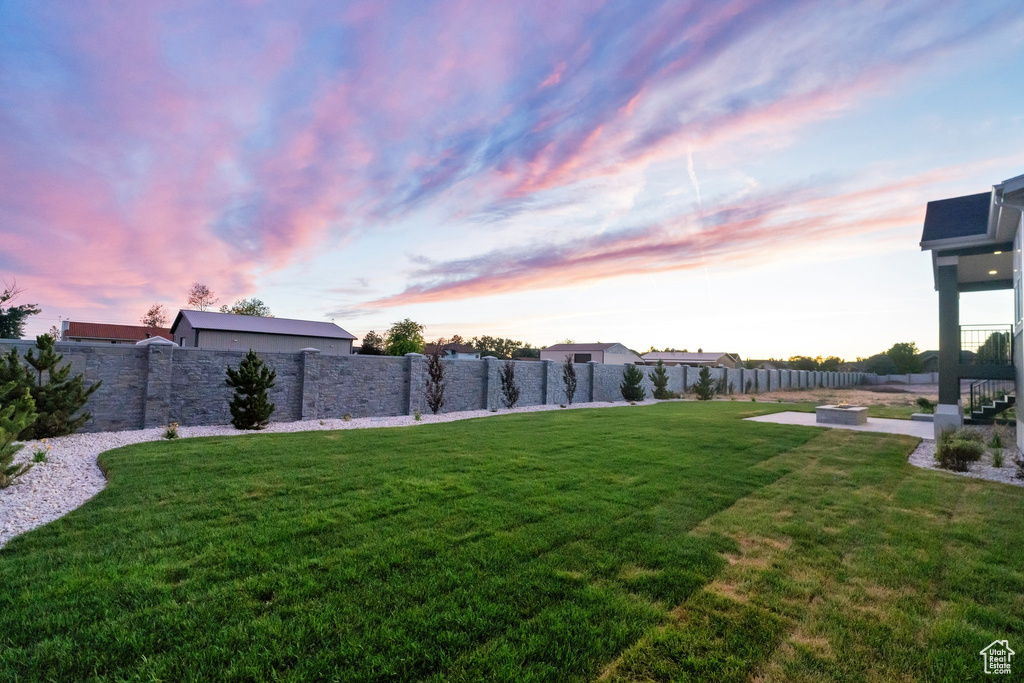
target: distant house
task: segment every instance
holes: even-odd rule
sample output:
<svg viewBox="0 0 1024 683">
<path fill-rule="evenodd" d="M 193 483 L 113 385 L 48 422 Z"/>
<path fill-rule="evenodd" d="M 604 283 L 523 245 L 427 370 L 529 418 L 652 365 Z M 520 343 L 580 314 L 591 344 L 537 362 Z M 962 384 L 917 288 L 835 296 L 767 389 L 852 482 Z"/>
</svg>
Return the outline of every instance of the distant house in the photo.
<svg viewBox="0 0 1024 683">
<path fill-rule="evenodd" d="M 557 344 L 542 349 L 540 355 L 541 360 L 565 361 L 566 356 L 572 356 L 574 363 L 584 363 L 592 361 L 607 364 L 621 365 L 639 363 L 642 359 L 620 343 L 574 343 L 570 344 Z"/>
<path fill-rule="evenodd" d="M 183 347 L 228 350 L 278 352 L 296 352 L 306 348 L 317 348 L 325 355 L 349 355 L 355 337 L 334 323 L 241 315 L 204 311 L 180 310 L 170 330 L 172 341 Z"/>
<path fill-rule="evenodd" d="M 672 352 L 651 352 L 643 355 L 643 362 L 647 365 L 656 365 L 659 360 L 663 361 L 665 365 L 680 365 L 737 368 L 742 365 L 738 357 L 732 354 L 721 352 Z"/>
<path fill-rule="evenodd" d="M 446 359 L 456 360 L 477 359 L 481 358 L 480 351 L 470 345 L 455 343 L 448 343 L 441 346 L 440 355 Z M 424 355 L 433 355 L 437 348 L 435 344 L 429 344 L 425 346 Z"/>
<path fill-rule="evenodd" d="M 939 350 L 926 350 L 926 351 L 919 353 L 917 357 L 920 362 L 922 367 L 921 372 L 925 373 L 938 372 L 938 364 Z"/>
<path fill-rule="evenodd" d="M 69 321 L 62 321 L 61 340 L 73 342 L 87 342 L 121 344 L 135 344 L 140 341 L 154 337 L 162 337 L 172 341 L 170 328 L 127 325 L 122 325 Z"/>
</svg>

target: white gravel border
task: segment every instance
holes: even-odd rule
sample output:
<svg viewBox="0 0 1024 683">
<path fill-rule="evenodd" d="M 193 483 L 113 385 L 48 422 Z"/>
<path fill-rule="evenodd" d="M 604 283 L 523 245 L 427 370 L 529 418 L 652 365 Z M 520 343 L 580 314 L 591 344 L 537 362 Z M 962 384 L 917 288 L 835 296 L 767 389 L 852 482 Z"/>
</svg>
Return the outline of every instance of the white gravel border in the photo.
<svg viewBox="0 0 1024 683">
<path fill-rule="evenodd" d="M 986 451 L 981 461 L 971 464 L 969 472 L 957 472 L 939 467 L 935 460 L 936 444 L 935 440 L 923 440 L 908 458 L 910 464 L 925 469 L 936 470 L 949 474 L 971 478 L 988 480 L 1016 486 L 1024 487 L 1024 480 L 1016 477 L 1017 468 L 1015 462 L 1016 451 L 1012 448 L 1004 448 L 1004 466 L 1000 468 L 993 467 L 990 453 Z"/>
<path fill-rule="evenodd" d="M 46 462 L 37 464 L 6 489 L 0 489 L 0 549 L 14 537 L 55 520 L 80 507 L 105 487 L 106 479 L 97 464 L 97 457 L 105 451 L 132 444 L 162 440 L 165 431 L 163 427 L 140 430 L 75 434 L 46 440 L 51 447 Z M 562 409 L 556 404 L 526 406 L 494 412 L 483 410 L 450 412 L 437 415 L 424 414 L 419 422 L 412 416 L 354 418 L 350 420 L 330 419 L 271 423 L 266 429 L 258 431 L 240 431 L 229 425 L 188 427 L 178 427 L 180 438 L 215 436 L 242 436 L 256 434 L 414 426 L 517 413 L 537 412 Z M 15 457 L 15 462 L 31 462 L 35 451 L 45 447 L 38 441 L 29 441 Z M 574 403 L 566 409 L 629 407 L 629 402 Z M 649 399 L 634 405 L 650 405 L 662 402 Z"/>
</svg>

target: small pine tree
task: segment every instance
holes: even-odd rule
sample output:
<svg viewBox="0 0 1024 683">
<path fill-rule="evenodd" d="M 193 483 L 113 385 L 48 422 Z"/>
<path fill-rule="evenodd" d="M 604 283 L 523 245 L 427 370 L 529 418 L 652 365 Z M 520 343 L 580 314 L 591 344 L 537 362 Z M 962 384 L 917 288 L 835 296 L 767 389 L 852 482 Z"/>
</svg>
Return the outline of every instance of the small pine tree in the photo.
<svg viewBox="0 0 1024 683">
<path fill-rule="evenodd" d="M 13 464 L 13 456 L 22 449 L 22 444 L 13 443 L 37 418 L 34 407 L 34 402 L 28 390 L 23 388 L 18 396 L 18 385 L 14 382 L 9 382 L 0 387 L 0 489 L 6 488 L 12 484 L 15 478 L 25 473 L 33 466 L 29 463 Z"/>
<path fill-rule="evenodd" d="M 444 395 L 446 384 L 444 380 L 445 370 L 441 357 L 441 344 L 435 344 L 433 353 L 428 355 L 428 378 L 425 392 L 427 404 L 433 413 L 437 415 L 445 403 Z"/>
<path fill-rule="evenodd" d="M 672 394 L 667 389 L 669 379 L 663 361 L 659 360 L 655 370 L 648 374 L 654 386 L 653 397 L 660 400 L 672 398 Z"/>
<path fill-rule="evenodd" d="M 28 351 L 25 357 L 28 367 L 21 364 L 16 349 L 11 349 L 0 365 L 0 383 L 15 382 L 19 392 L 26 388 L 32 397 L 38 417 L 20 436 L 25 440 L 54 437 L 73 433 L 92 417 L 90 413 L 77 414 L 85 405 L 90 395 L 101 386 L 102 381 L 86 386 L 82 374 L 71 376 L 71 364 L 60 366 L 64 356 L 55 352 L 55 339 L 47 334 L 36 337 L 36 348 Z"/>
<path fill-rule="evenodd" d="M 275 408 L 274 404 L 269 402 L 267 391 L 275 385 L 276 371 L 267 365 L 250 349 L 236 371 L 229 366 L 226 371 L 227 375 L 226 384 L 236 390 L 230 402 L 230 409 L 232 417 L 232 424 L 239 430 L 258 430 L 266 427 Z"/>
<path fill-rule="evenodd" d="M 644 375 L 637 365 L 625 365 L 623 375 L 623 380 L 620 386 L 620 390 L 624 399 L 628 401 L 643 401 L 647 393 L 642 385 Z"/>
<path fill-rule="evenodd" d="M 698 381 L 692 386 L 697 399 L 702 401 L 711 400 L 714 396 L 716 392 L 716 388 L 711 376 L 710 370 L 707 366 L 703 366 L 698 375 Z"/>
<path fill-rule="evenodd" d="M 513 361 L 509 360 L 504 363 L 500 374 L 501 384 L 501 389 L 504 397 L 504 401 L 506 408 L 512 409 L 519 400 L 520 391 L 515 379 L 515 365 Z"/>
<path fill-rule="evenodd" d="M 562 365 L 562 375 L 566 396 L 567 404 L 572 405 L 577 386 L 577 377 L 572 356 L 566 355 Z"/>
</svg>

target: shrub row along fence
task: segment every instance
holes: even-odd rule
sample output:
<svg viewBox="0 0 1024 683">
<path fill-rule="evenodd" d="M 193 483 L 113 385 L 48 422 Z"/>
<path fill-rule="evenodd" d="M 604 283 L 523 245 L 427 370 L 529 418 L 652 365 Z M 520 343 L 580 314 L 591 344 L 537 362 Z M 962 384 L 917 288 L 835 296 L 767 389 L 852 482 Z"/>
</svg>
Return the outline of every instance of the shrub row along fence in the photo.
<svg viewBox="0 0 1024 683">
<path fill-rule="evenodd" d="M 87 382 L 104 381 L 85 406 L 93 416 L 80 431 L 105 431 L 160 427 L 176 421 L 183 426 L 227 424 L 232 421 L 228 405 L 233 392 L 225 383 L 225 368 L 239 366 L 245 352 L 155 346 L 143 347 L 79 343 L 57 343 L 57 349 L 72 366 L 72 373 L 83 373 Z M 425 397 L 427 365 L 425 356 L 326 356 L 313 349 L 295 353 L 260 353 L 256 354 L 277 371 L 276 382 L 269 399 L 276 404 L 273 421 L 352 417 L 391 416 L 428 413 Z M 742 394 L 816 387 L 844 387 L 870 382 L 872 376 L 859 373 L 729 369 L 711 369 L 713 378 L 722 393 Z M 494 359 L 445 361 L 445 404 L 442 412 L 498 408 L 502 406 L 500 372 L 505 361 Z M 519 405 L 567 404 L 560 363 L 552 361 L 517 361 L 514 375 L 520 390 Z M 589 363 L 575 365 L 579 383 L 572 403 L 623 401 L 620 389 L 624 366 Z M 697 381 L 698 367 L 668 366 L 668 392 L 685 393 Z M 2 340 L 0 352 L 7 352 L 13 345 L 22 356 L 35 342 Z M 652 397 L 651 366 L 643 366 L 646 397 Z"/>
</svg>

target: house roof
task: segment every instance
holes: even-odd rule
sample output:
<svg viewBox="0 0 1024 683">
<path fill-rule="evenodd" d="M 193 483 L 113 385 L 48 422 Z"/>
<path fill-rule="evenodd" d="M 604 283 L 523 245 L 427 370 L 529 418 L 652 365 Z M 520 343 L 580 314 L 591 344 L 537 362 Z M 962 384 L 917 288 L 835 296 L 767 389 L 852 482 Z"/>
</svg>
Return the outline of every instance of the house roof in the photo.
<svg viewBox="0 0 1024 683">
<path fill-rule="evenodd" d="M 442 345 L 441 349 L 446 351 L 451 350 L 460 353 L 472 354 L 480 352 L 471 345 L 455 343 L 447 343 Z M 437 345 L 433 344 L 426 344 L 424 352 L 426 354 L 432 354 Z"/>
<path fill-rule="evenodd" d="M 309 321 L 281 318 L 250 316 L 206 311 L 180 310 L 169 332 L 173 333 L 184 318 L 193 329 L 299 336 L 354 340 L 355 337 L 332 322 Z"/>
<path fill-rule="evenodd" d="M 923 244 L 936 241 L 969 237 L 983 237 L 987 235 L 989 226 L 989 213 L 992 200 L 992 192 L 985 192 L 976 194 L 928 202 L 921 242 Z"/>
<path fill-rule="evenodd" d="M 119 341 L 131 341 L 135 342 L 156 336 L 172 339 L 170 328 L 81 322 L 69 321 L 63 335 L 70 338 L 97 339 Z"/>
<path fill-rule="evenodd" d="M 678 352 L 651 352 L 641 356 L 646 360 L 653 360 L 703 362 L 713 362 L 731 354 L 724 352 L 706 352 L 700 353 Z"/>
<path fill-rule="evenodd" d="M 543 351 L 574 351 L 578 352 L 597 351 L 606 351 L 613 347 L 621 345 L 617 343 L 563 343 L 545 347 Z"/>
</svg>

